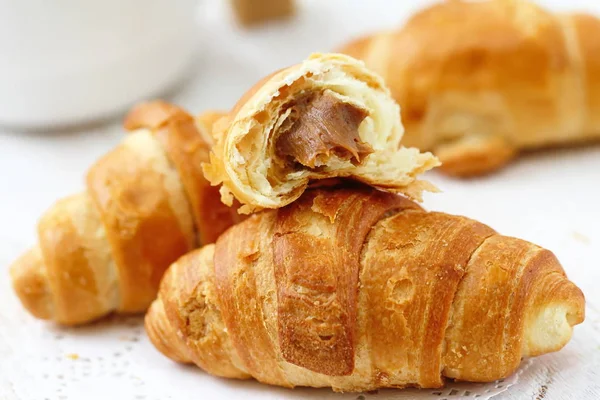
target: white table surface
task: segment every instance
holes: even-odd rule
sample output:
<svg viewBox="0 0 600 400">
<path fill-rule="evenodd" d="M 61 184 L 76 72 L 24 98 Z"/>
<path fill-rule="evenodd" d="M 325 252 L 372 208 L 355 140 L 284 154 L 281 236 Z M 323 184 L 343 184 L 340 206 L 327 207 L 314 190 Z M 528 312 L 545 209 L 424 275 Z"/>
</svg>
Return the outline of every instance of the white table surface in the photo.
<svg viewBox="0 0 600 400">
<path fill-rule="evenodd" d="M 8 264 L 35 241 L 35 225 L 39 216 L 58 198 L 83 189 L 83 174 L 92 162 L 116 144 L 123 136 L 119 120 L 100 125 L 51 133 L 24 133 L 0 127 L 0 266 L 0 360 L 0 399 L 26 399 L 139 398 L 208 399 L 224 397 L 268 398 L 303 397 L 321 398 L 330 396 L 329 391 L 304 389 L 294 391 L 269 388 L 252 382 L 234 383 L 210 377 L 194 369 L 177 366 L 156 352 L 143 334 L 140 318 L 113 317 L 86 328 L 65 329 L 35 320 L 22 310 L 10 288 L 7 272 Z M 433 172 L 429 176 L 444 192 L 426 197 L 425 206 L 430 209 L 465 215 L 489 224 L 501 233 L 529 240 L 554 251 L 570 277 L 584 292 L 587 298 L 586 321 L 576 328 L 572 341 L 561 352 L 533 359 L 513 386 L 494 398 L 509 399 L 600 399 L 600 195 L 600 144 L 581 148 L 551 150 L 523 156 L 503 171 L 490 177 L 464 181 L 449 179 Z M 420 5 L 382 0 L 365 2 L 336 0 L 301 2 L 299 15 L 292 22 L 272 24 L 249 32 L 234 27 L 222 0 L 204 1 L 201 18 L 202 32 L 201 54 L 189 77 L 169 99 L 195 112 L 208 108 L 228 108 L 256 80 L 275 69 L 297 62 L 313 51 L 328 51 L 351 36 L 379 27 L 394 26 Z M 600 3 L 589 1 L 548 1 L 543 3 L 557 9 L 580 9 L 600 12 Z M 365 398 L 411 398 L 399 391 L 385 391 Z M 335 398 L 355 399 L 356 395 L 331 395 Z M 70 353 L 80 356 L 75 361 Z"/>
</svg>

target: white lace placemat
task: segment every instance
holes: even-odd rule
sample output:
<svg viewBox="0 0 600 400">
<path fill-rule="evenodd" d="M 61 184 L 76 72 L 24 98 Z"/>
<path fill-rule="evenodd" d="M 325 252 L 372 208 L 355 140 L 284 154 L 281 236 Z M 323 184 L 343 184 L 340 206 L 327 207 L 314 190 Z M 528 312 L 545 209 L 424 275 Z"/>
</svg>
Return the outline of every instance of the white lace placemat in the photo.
<svg viewBox="0 0 600 400">
<path fill-rule="evenodd" d="M 68 400 L 117 398 L 142 400 L 240 398 L 295 398 L 377 400 L 406 400 L 410 399 L 429 400 L 488 399 L 508 389 L 517 383 L 522 372 L 528 368 L 532 361 L 525 361 L 517 373 L 506 379 L 487 384 L 477 384 L 450 382 L 444 389 L 426 390 L 382 390 L 375 393 L 336 394 L 327 389 L 298 388 L 293 390 L 266 386 L 253 381 L 238 381 L 215 378 L 192 366 L 184 366 L 171 362 L 155 350 L 144 333 L 142 316 L 112 316 L 88 326 L 73 328 L 58 327 L 50 323 L 35 320 L 23 311 L 5 280 L 0 287 L 2 310 L 0 317 L 0 400 L 43 400 L 47 399 Z"/>
</svg>

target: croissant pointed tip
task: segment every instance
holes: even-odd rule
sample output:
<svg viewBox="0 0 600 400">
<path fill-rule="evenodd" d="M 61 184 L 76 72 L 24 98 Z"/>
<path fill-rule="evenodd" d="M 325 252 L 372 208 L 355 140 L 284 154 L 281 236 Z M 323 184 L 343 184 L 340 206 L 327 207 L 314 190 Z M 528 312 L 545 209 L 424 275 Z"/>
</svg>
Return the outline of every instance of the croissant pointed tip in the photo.
<svg viewBox="0 0 600 400">
<path fill-rule="evenodd" d="M 585 301 L 584 296 L 580 289 L 571 282 L 565 277 L 560 290 L 556 290 L 554 295 L 552 295 L 548 303 L 538 308 L 531 314 L 529 319 L 525 326 L 525 335 L 523 345 L 523 356 L 535 356 L 557 351 L 564 347 L 571 338 L 574 326 L 583 322 L 585 318 Z"/>
<path fill-rule="evenodd" d="M 584 321 L 585 317 L 584 307 L 580 309 L 578 309 L 574 312 L 568 312 L 566 316 L 567 321 L 572 328 L 576 325 L 580 324 Z"/>
<path fill-rule="evenodd" d="M 192 362 L 186 353 L 185 345 L 177 335 L 167 318 L 162 300 L 158 297 L 151 305 L 145 317 L 144 324 L 147 334 L 153 344 L 162 354 L 175 361 L 183 363 L 190 363 Z"/>
<path fill-rule="evenodd" d="M 25 253 L 12 264 L 10 268 L 10 272 L 13 283 L 13 288 L 22 304 L 34 317 L 41 319 L 52 319 L 53 315 L 52 308 L 53 302 L 47 278 L 45 274 L 46 269 L 43 260 L 40 248 L 36 246 Z"/>
</svg>

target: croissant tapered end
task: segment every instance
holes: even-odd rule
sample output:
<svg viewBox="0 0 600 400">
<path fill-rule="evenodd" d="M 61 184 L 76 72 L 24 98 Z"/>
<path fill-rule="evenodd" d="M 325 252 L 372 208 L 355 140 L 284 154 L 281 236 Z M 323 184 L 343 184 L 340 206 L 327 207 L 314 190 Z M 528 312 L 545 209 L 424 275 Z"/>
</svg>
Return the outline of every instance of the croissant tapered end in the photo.
<svg viewBox="0 0 600 400">
<path fill-rule="evenodd" d="M 563 275 L 556 274 L 546 277 L 545 288 L 537 292 L 531 303 L 531 308 L 526 314 L 523 336 L 522 356 L 536 356 L 552 352 L 558 351 L 568 343 L 572 335 L 574 326 L 583 322 L 585 317 L 585 299 L 581 290 Z"/>
<path fill-rule="evenodd" d="M 84 323 L 109 313 L 117 301 L 117 289 L 112 264 L 106 261 L 110 251 L 109 246 L 101 232 L 99 218 L 91 206 L 91 198 L 83 193 L 58 200 L 40 219 L 38 225 L 38 245 L 18 259 L 11 268 L 11 274 L 15 290 L 26 309 L 38 318 L 51 319 L 61 324 L 70 325 Z"/>
<path fill-rule="evenodd" d="M 476 176 L 491 172 L 501 167 L 517 155 L 517 149 L 503 137 L 499 136 L 475 136 L 453 141 L 448 143 L 441 144 L 436 147 L 435 153 L 442 162 L 440 170 L 449 175 L 460 177 Z"/>
<path fill-rule="evenodd" d="M 157 298 L 151 305 L 145 317 L 145 329 L 153 345 L 164 355 L 177 362 L 186 363 L 192 363 L 191 359 L 187 356 L 187 350 L 184 342 L 178 337 L 176 332 L 168 320 L 165 312 L 163 303 L 161 298 Z"/>
<path fill-rule="evenodd" d="M 431 153 L 421 153 L 416 149 L 400 147 L 403 130 L 399 108 L 381 77 L 365 67 L 364 63 L 342 54 L 314 54 L 301 63 L 273 73 L 260 81 L 244 95 L 229 114 L 213 125 L 215 142 L 210 155 L 210 162 L 204 165 L 204 174 L 213 185 L 222 184 L 221 192 L 223 203 L 229 204 L 236 198 L 244 205 L 239 211 L 245 213 L 282 207 L 298 199 L 310 184 L 322 179 L 349 177 L 387 191 L 398 192 L 417 198 L 425 187 L 415 178 L 421 173 L 440 164 Z"/>
<path fill-rule="evenodd" d="M 53 319 L 53 301 L 40 248 L 36 246 L 25 253 L 12 264 L 10 268 L 10 273 L 12 280 L 14 289 L 19 299 L 25 308 L 35 317 L 41 319 Z"/>
<path fill-rule="evenodd" d="M 523 357 L 535 356 L 559 350 L 570 340 L 573 326 L 582 322 L 584 317 L 584 295 L 567 277 L 561 265 L 552 252 L 523 240 L 499 235 L 494 235 L 484 241 L 470 259 L 467 273 L 460 284 L 453 303 L 450 322 L 445 334 L 447 344 L 443 358 L 444 367 L 443 376 L 463 380 L 485 382 L 506 377 L 517 369 Z"/>
</svg>

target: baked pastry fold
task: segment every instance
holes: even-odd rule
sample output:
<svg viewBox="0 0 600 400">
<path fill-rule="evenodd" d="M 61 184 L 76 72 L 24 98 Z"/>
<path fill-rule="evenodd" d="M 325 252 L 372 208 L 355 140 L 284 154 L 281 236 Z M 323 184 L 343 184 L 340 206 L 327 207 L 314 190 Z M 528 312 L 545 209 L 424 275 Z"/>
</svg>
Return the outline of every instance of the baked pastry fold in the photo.
<svg viewBox="0 0 600 400">
<path fill-rule="evenodd" d="M 222 201 L 230 205 L 235 197 L 244 205 L 239 211 L 245 213 L 267 208 L 279 208 L 297 199 L 312 182 L 323 179 L 345 177 L 366 183 L 382 190 L 402 193 L 418 199 L 424 189 L 432 189 L 431 185 L 416 179 L 417 175 L 437 165 L 439 161 L 431 154 L 400 146 L 403 130 L 398 107 L 380 77 L 366 68 L 363 63 L 349 57 L 337 54 L 313 54 L 304 62 L 276 72 L 260 81 L 242 97 L 230 113 L 214 125 L 216 143 L 211 152 L 210 163 L 204 166 L 205 175 L 213 185 L 221 184 Z"/>
</svg>

